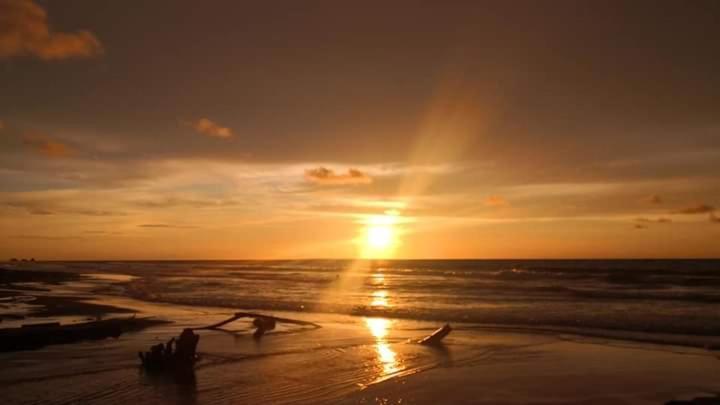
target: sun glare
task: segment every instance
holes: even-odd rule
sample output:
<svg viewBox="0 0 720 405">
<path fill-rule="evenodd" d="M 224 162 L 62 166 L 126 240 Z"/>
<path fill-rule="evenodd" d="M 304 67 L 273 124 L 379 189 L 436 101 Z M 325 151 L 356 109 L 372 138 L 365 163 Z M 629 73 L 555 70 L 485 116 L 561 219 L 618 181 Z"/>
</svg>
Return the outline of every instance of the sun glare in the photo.
<svg viewBox="0 0 720 405">
<path fill-rule="evenodd" d="M 395 248 L 398 244 L 398 237 L 396 228 L 398 220 L 398 214 L 393 211 L 389 211 L 382 215 L 377 215 L 371 216 L 365 220 L 365 234 L 362 242 L 363 258 L 387 258 L 391 257 Z"/>
<path fill-rule="evenodd" d="M 391 245 L 393 238 L 393 229 L 389 226 L 372 226 L 368 228 L 367 235 L 367 242 L 369 247 L 376 249 L 383 249 L 388 247 Z"/>
</svg>

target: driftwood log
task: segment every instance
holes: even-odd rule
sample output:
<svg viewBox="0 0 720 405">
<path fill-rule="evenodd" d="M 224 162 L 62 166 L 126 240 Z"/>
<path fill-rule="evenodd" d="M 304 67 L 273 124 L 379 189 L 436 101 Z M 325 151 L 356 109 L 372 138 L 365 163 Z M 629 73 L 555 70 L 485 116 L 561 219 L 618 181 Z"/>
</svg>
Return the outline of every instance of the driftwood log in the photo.
<svg viewBox="0 0 720 405">
<path fill-rule="evenodd" d="M 151 347 L 149 351 L 137 353 L 145 370 L 152 371 L 192 369 L 198 358 L 196 352 L 200 337 L 190 329 L 184 329 L 178 338 L 172 338 L 166 344 L 160 343 Z"/>
<path fill-rule="evenodd" d="M 430 335 L 418 341 L 419 344 L 433 346 L 437 346 L 442 344 L 442 340 L 453 330 L 449 324 L 445 324 L 444 326 L 440 328 L 435 331 Z"/>
<path fill-rule="evenodd" d="M 217 330 L 222 328 L 222 326 L 243 318 L 253 318 L 253 325 L 257 328 L 253 335 L 254 339 L 260 339 L 265 333 L 267 331 L 275 329 L 276 323 L 286 323 L 317 328 L 321 327 L 318 324 L 311 322 L 278 317 L 247 312 L 238 312 L 228 319 L 211 325 L 197 328 L 193 328 L 193 330 Z"/>
<path fill-rule="evenodd" d="M 149 351 L 138 353 L 143 368 L 148 371 L 168 371 L 179 372 L 192 370 L 194 365 L 198 359 L 197 350 L 200 336 L 193 332 L 197 330 L 222 330 L 221 327 L 241 318 L 253 318 L 253 325 L 257 328 L 252 337 L 259 340 L 267 331 L 275 329 L 276 323 L 288 323 L 319 328 L 320 326 L 315 323 L 246 312 L 238 312 L 228 319 L 211 325 L 195 328 L 186 328 L 177 339 L 173 338 L 166 343 L 161 343 L 151 346 Z"/>
</svg>

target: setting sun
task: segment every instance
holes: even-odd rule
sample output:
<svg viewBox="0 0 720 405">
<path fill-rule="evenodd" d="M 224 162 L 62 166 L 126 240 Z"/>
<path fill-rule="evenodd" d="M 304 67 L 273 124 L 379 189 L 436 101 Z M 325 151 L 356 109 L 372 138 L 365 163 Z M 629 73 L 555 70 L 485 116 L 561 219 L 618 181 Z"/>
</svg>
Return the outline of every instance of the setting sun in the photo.
<svg viewBox="0 0 720 405">
<path fill-rule="evenodd" d="M 367 242 L 370 247 L 376 249 L 383 249 L 388 247 L 392 244 L 393 236 L 393 229 L 389 226 L 383 225 L 381 226 L 372 226 L 368 228 L 367 235 Z"/>
<path fill-rule="evenodd" d="M 395 248 L 399 244 L 397 228 L 398 218 L 398 213 L 394 211 L 389 211 L 382 215 L 377 215 L 369 217 L 365 220 L 364 239 L 362 242 L 363 258 L 386 258 L 391 257 Z"/>
</svg>

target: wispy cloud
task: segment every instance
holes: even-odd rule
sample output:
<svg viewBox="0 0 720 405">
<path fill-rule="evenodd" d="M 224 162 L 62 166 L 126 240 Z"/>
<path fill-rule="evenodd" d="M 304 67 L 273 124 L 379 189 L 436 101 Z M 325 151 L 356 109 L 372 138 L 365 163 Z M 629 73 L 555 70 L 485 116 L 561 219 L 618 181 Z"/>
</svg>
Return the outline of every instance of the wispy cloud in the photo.
<svg viewBox="0 0 720 405">
<path fill-rule="evenodd" d="M 686 208 L 673 212 L 679 214 L 700 214 L 711 213 L 715 211 L 715 207 L 710 205 L 704 204 L 697 204 L 699 205 L 690 206 Z"/>
<path fill-rule="evenodd" d="M 189 124 L 197 133 L 207 136 L 219 138 L 229 138 L 235 135 L 229 127 L 225 127 L 218 124 L 214 122 L 207 118 L 201 118 Z"/>
<path fill-rule="evenodd" d="M 658 195 L 654 194 L 647 197 L 645 201 L 646 201 L 651 204 L 661 204 L 663 203 L 663 199 Z"/>
<path fill-rule="evenodd" d="M 59 236 L 39 235 L 13 235 L 9 238 L 23 239 L 38 240 L 63 240 L 82 239 L 78 236 Z"/>
<path fill-rule="evenodd" d="M 44 202 L 38 201 L 17 200 L 13 201 L 0 202 L 1 205 L 13 208 L 24 209 L 29 215 L 71 215 L 94 216 L 100 217 L 117 216 L 124 216 L 126 213 L 118 211 L 89 208 L 69 207 L 61 203 L 59 204 L 51 200 Z"/>
<path fill-rule="evenodd" d="M 74 156 L 76 153 L 75 149 L 64 143 L 42 135 L 31 134 L 23 137 L 23 142 L 35 152 L 49 158 L 66 158 Z"/>
<path fill-rule="evenodd" d="M 484 200 L 484 204 L 487 206 L 492 207 L 501 207 L 509 205 L 506 199 L 502 197 L 498 196 L 489 196 Z"/>
<path fill-rule="evenodd" d="M 45 10 L 31 0 L 0 0 L 0 59 L 22 56 L 33 56 L 45 60 L 57 60 L 80 57 L 91 57 L 102 53 L 103 49 L 101 43 L 95 35 L 88 31 L 83 30 L 72 33 L 54 32 L 47 21 L 47 14 Z"/>
<path fill-rule="evenodd" d="M 13 208 L 17 208 L 26 210 L 29 214 L 34 215 L 52 215 L 56 213 L 53 210 L 43 207 L 38 204 L 33 202 L 15 201 L 9 201 L 2 203 L 2 205 Z"/>
<path fill-rule="evenodd" d="M 664 217 L 654 218 L 640 217 L 635 220 L 638 223 L 671 223 L 672 221 L 671 219 Z"/>
<path fill-rule="evenodd" d="M 197 228 L 196 226 L 186 225 L 162 224 L 164 223 L 154 223 L 150 224 L 144 224 L 138 225 L 138 227 L 143 228 Z"/>
<path fill-rule="evenodd" d="M 240 204 L 240 202 L 232 199 L 221 199 L 199 198 L 167 197 L 169 198 L 151 199 L 147 199 L 135 201 L 134 204 L 142 208 L 162 208 L 162 209 L 174 207 L 207 208 L 212 207 L 226 207 Z"/>
<path fill-rule="evenodd" d="M 91 216 L 97 216 L 101 217 L 110 216 L 122 216 L 127 215 L 123 212 L 119 212 L 106 210 L 86 209 L 79 210 L 69 210 L 65 212 L 72 214 Z"/>
<path fill-rule="evenodd" d="M 337 173 L 333 170 L 322 166 L 314 169 L 307 169 L 305 172 L 305 178 L 309 181 L 317 184 L 330 185 L 368 184 L 372 182 L 372 178 L 367 174 L 357 169 L 349 168 L 346 173 Z"/>
</svg>

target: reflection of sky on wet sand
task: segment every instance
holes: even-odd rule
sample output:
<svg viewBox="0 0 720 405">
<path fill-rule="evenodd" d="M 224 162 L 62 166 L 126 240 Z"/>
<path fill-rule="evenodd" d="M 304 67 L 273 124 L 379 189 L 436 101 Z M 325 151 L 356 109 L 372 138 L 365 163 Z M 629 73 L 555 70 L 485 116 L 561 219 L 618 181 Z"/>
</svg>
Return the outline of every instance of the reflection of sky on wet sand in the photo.
<svg viewBox="0 0 720 405">
<path fill-rule="evenodd" d="M 393 321 L 383 318 L 364 318 L 366 325 L 376 342 L 375 347 L 377 354 L 377 367 L 380 373 L 377 377 L 380 378 L 387 375 L 395 373 L 403 369 L 402 363 L 398 358 L 396 352 L 392 350 L 391 346 L 386 339 L 390 332 Z"/>
</svg>

